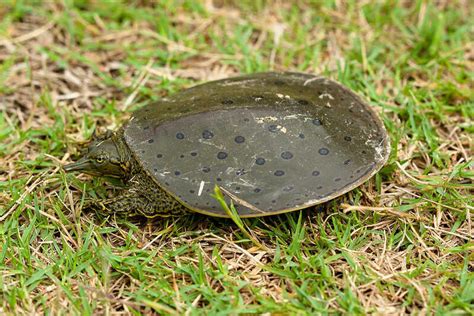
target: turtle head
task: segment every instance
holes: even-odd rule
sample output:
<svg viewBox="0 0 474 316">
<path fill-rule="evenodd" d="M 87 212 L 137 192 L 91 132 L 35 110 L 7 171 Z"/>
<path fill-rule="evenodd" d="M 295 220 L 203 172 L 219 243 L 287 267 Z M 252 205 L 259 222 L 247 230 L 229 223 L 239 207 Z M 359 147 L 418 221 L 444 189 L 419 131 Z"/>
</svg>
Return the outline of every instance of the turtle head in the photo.
<svg viewBox="0 0 474 316">
<path fill-rule="evenodd" d="M 122 136 L 108 130 L 108 132 L 98 137 L 94 133 L 92 142 L 89 145 L 86 154 L 75 162 L 67 165 L 63 167 L 66 172 L 78 171 L 92 175 L 125 179 L 130 176 L 131 169 L 130 156 Z"/>
</svg>

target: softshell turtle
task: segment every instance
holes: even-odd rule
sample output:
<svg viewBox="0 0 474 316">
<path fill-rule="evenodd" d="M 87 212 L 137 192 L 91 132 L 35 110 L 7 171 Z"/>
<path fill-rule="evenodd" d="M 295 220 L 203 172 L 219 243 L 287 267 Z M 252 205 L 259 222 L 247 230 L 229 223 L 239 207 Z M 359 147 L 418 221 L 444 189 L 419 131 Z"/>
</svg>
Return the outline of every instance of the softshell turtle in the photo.
<svg viewBox="0 0 474 316">
<path fill-rule="evenodd" d="M 135 111 L 127 123 L 120 129 L 97 138 L 89 145 L 88 152 L 80 160 L 64 167 L 65 171 L 80 171 L 94 175 L 121 178 L 127 187 L 121 193 L 110 199 L 92 201 L 89 206 L 103 212 L 117 212 L 127 215 L 164 216 L 176 214 L 189 210 L 213 216 L 228 217 L 212 195 L 214 186 L 219 186 L 235 204 L 240 217 L 251 217 L 277 214 L 305 208 L 328 201 L 349 191 L 366 181 L 383 166 L 389 155 L 389 140 L 383 124 L 374 111 L 354 93 L 340 84 L 322 77 L 299 73 L 282 73 L 270 72 L 254 74 L 209 82 L 191 88 Z"/>
</svg>

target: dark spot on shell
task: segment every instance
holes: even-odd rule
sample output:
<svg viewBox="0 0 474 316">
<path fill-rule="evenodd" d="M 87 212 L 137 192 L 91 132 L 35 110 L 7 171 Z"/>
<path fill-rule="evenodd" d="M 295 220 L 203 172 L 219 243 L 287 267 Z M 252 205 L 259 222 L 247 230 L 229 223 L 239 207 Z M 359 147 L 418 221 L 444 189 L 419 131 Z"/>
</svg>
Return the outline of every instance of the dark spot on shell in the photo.
<svg viewBox="0 0 474 316">
<path fill-rule="evenodd" d="M 320 172 L 316 170 L 312 172 L 312 176 L 319 176 L 320 174 Z"/>
<path fill-rule="evenodd" d="M 268 128 L 269 131 L 272 132 L 277 132 L 278 130 L 278 126 L 276 125 L 270 125 Z"/>
<path fill-rule="evenodd" d="M 256 188 L 255 187 L 254 192 L 257 193 L 261 192 L 261 189 L 260 188 Z"/>
<path fill-rule="evenodd" d="M 341 181 L 341 178 L 335 178 L 334 181 L 337 182 Z"/>
<path fill-rule="evenodd" d="M 145 154 L 145 150 L 142 150 L 141 153 L 144 154 Z"/>
<path fill-rule="evenodd" d="M 148 130 L 149 128 L 149 126 L 146 126 L 142 129 L 144 130 Z"/>
<path fill-rule="evenodd" d="M 225 105 L 229 105 L 234 103 L 235 102 L 229 99 L 226 99 L 221 102 L 221 103 Z"/>
<path fill-rule="evenodd" d="M 308 105 L 309 103 L 310 102 L 304 99 L 300 99 L 296 101 L 301 105 Z"/>
<path fill-rule="evenodd" d="M 166 183 L 164 184 L 168 186 L 170 184 L 168 182 L 164 182 Z"/>
<path fill-rule="evenodd" d="M 159 170 L 156 168 L 154 168 L 154 171 L 157 172 Z"/>
<path fill-rule="evenodd" d="M 156 156 L 157 158 L 161 158 L 164 156 L 161 154 L 157 154 Z"/>
<path fill-rule="evenodd" d="M 349 136 L 345 136 L 344 139 L 346 141 L 350 141 L 353 139 Z"/>
<path fill-rule="evenodd" d="M 205 139 L 211 139 L 214 135 L 211 131 L 207 130 L 204 130 L 202 133 L 202 137 Z"/>
<path fill-rule="evenodd" d="M 184 158 L 185 156 L 184 155 L 180 155 L 180 158 Z"/>
<path fill-rule="evenodd" d="M 284 171 L 280 170 L 276 170 L 274 173 L 275 176 L 282 176 L 286 173 Z"/>
<path fill-rule="evenodd" d="M 256 205 L 257 205 L 261 204 L 258 202 L 253 203 Z"/>
<path fill-rule="evenodd" d="M 220 152 L 217 154 L 217 158 L 221 160 L 226 159 L 228 155 L 226 152 Z"/>
<path fill-rule="evenodd" d="M 320 155 L 327 155 L 329 154 L 329 150 L 326 148 L 320 148 L 318 151 Z"/>
<path fill-rule="evenodd" d="M 193 190 L 188 191 L 192 194 L 194 194 L 196 192 Z"/>
<path fill-rule="evenodd" d="M 317 119 L 313 119 L 312 123 L 317 126 L 321 126 L 322 124 L 321 120 L 316 118 Z"/>
<path fill-rule="evenodd" d="M 258 158 L 257 158 L 255 162 L 257 165 L 261 165 L 265 164 L 265 159 L 260 157 Z"/>
<path fill-rule="evenodd" d="M 365 154 L 368 153 L 364 150 L 363 149 L 361 153 L 363 154 Z"/>
<path fill-rule="evenodd" d="M 197 152 L 191 152 L 190 155 L 194 157 L 197 156 Z"/>
<path fill-rule="evenodd" d="M 249 118 L 244 118 L 243 121 L 245 122 L 249 122 L 250 121 Z"/>
<path fill-rule="evenodd" d="M 276 203 L 276 200 L 273 200 L 270 202 L 275 203 Z"/>
<path fill-rule="evenodd" d="M 182 173 L 180 171 L 176 171 L 173 173 L 177 176 L 178 176 Z"/>
<path fill-rule="evenodd" d="M 306 136 L 302 133 L 300 133 L 299 136 L 299 138 L 304 139 L 305 137 Z"/>
<path fill-rule="evenodd" d="M 184 137 L 185 137 L 183 133 L 179 132 L 176 134 L 176 138 L 180 140 L 184 139 Z"/>
<path fill-rule="evenodd" d="M 221 182 L 222 180 L 222 179 L 218 177 L 219 178 L 216 178 L 217 183 L 218 182 Z"/>
<path fill-rule="evenodd" d="M 150 139 L 149 138 L 148 143 L 150 143 L 150 144 L 154 142 L 154 139 Z"/>
<path fill-rule="evenodd" d="M 211 169 L 208 167 L 203 167 L 202 170 L 202 172 L 206 173 L 210 172 Z"/>
<path fill-rule="evenodd" d="M 348 165 L 351 161 L 351 159 L 348 159 L 344 161 L 344 165 Z"/>
<path fill-rule="evenodd" d="M 293 158 L 293 154 L 291 152 L 287 151 L 281 153 L 281 157 L 286 160 L 292 159 Z"/>
<path fill-rule="evenodd" d="M 244 137 L 239 135 L 240 136 L 236 136 L 234 140 L 235 140 L 235 142 L 239 144 L 245 142 L 245 138 Z"/>
<path fill-rule="evenodd" d="M 238 186 L 236 188 L 236 190 L 240 191 L 238 190 L 242 189 Z"/>
<path fill-rule="evenodd" d="M 319 186 L 315 189 L 320 190 L 324 187 L 320 186 Z"/>
</svg>

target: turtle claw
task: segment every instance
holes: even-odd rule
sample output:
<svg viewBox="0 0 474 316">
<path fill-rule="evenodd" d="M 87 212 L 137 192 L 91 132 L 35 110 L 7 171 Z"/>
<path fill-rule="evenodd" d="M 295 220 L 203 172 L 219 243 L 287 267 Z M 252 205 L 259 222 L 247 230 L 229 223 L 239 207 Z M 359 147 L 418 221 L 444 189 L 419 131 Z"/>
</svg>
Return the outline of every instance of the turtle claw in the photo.
<svg viewBox="0 0 474 316">
<path fill-rule="evenodd" d="M 107 214 L 110 214 L 114 212 L 109 208 L 107 208 L 107 200 L 95 199 L 91 199 L 84 202 L 83 208 L 84 210 L 93 211 L 97 213 L 109 215 Z"/>
</svg>

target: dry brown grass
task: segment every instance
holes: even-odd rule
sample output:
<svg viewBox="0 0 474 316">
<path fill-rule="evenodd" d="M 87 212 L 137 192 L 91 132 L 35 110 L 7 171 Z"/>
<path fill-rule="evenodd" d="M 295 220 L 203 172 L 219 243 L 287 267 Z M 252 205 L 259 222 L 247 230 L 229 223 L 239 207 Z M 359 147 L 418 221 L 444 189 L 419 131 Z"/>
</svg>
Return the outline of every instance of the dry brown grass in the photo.
<svg viewBox="0 0 474 316">
<path fill-rule="evenodd" d="M 180 7 L 166 14 L 168 21 L 158 22 L 160 10 L 143 5 L 143 11 L 131 11 L 126 23 L 111 12 L 96 10 L 100 3 L 91 4 L 87 12 L 49 1 L 35 13 L 23 13 L 14 21 L 13 5 L 0 8 L 4 35 L 0 40 L 0 210 L 0 300 L 0 313 L 20 314 L 65 312 L 105 314 L 152 313 L 203 313 L 243 311 L 297 313 L 339 312 L 389 314 L 449 312 L 472 313 L 474 282 L 472 176 L 472 101 L 474 57 L 472 30 L 456 31 L 472 21 L 472 5 L 467 1 L 438 1 L 434 6 L 422 1 L 418 8 L 407 1 L 395 7 L 382 3 L 360 2 L 350 5 L 338 0 L 333 7 L 304 5 L 300 12 L 288 2 L 276 2 L 253 13 L 252 5 L 216 4 L 206 0 L 202 6 L 206 13 Z M 103 222 L 94 215 L 81 213 L 81 200 L 103 186 L 97 181 L 85 188 L 81 183 L 90 183 L 90 176 L 66 177 L 59 168 L 77 153 L 77 142 L 85 141 L 94 127 L 117 128 L 134 108 L 195 83 L 268 68 L 279 70 L 297 69 L 327 75 L 346 83 L 379 106 L 396 147 L 391 160 L 380 176 L 333 203 L 302 212 L 299 225 L 299 213 L 249 221 L 253 234 L 270 249 L 266 251 L 247 243 L 232 223 L 197 215 L 179 219 L 157 220 L 148 223 L 111 219 Z M 433 55 L 428 54 L 431 45 L 417 47 L 424 41 L 436 41 L 421 28 L 430 14 L 435 29 L 442 16 L 444 37 Z M 405 12 L 391 16 L 394 21 L 385 21 L 394 9 Z M 315 22 L 318 27 L 303 29 Z M 364 15 L 362 9 L 375 11 Z"/>
</svg>

